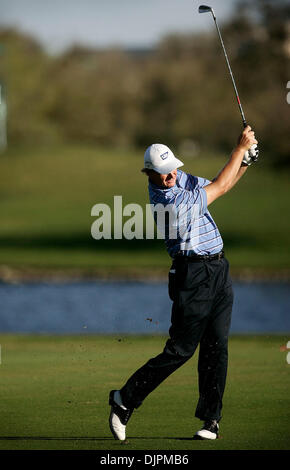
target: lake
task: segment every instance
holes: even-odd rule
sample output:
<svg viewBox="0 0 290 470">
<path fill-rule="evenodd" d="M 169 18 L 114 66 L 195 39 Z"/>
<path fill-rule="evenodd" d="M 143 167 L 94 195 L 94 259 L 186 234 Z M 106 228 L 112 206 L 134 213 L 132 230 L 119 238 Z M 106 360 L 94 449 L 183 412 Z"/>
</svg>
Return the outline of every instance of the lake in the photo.
<svg viewBox="0 0 290 470">
<path fill-rule="evenodd" d="M 95 333 L 108 334 L 129 333 L 152 334 L 167 334 L 170 325 L 171 305 L 167 292 L 167 284 L 163 282 L 113 282 L 93 281 L 89 282 L 0 284 L 0 332 L 19 333 L 84 334 Z M 290 332 L 290 317 L 289 313 L 290 299 L 289 283 L 261 282 L 235 282 L 234 287 L 235 297 L 233 311 L 231 333 L 281 333 Z"/>
</svg>

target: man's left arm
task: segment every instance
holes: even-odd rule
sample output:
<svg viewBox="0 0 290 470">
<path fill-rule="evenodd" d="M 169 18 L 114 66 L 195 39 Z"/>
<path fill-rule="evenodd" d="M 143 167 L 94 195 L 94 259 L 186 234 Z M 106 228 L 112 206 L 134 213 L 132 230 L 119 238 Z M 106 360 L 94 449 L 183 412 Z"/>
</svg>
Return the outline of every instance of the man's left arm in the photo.
<svg viewBox="0 0 290 470">
<path fill-rule="evenodd" d="M 248 168 L 248 165 L 244 164 L 242 164 L 235 178 L 229 188 L 229 190 L 234 186 L 245 173 Z M 211 181 L 214 182 L 216 180 L 219 175 L 218 175 Z"/>
<path fill-rule="evenodd" d="M 242 164 L 232 184 L 230 187 L 230 189 L 234 186 L 245 173 L 247 171 L 248 165 L 244 164 Z"/>
</svg>

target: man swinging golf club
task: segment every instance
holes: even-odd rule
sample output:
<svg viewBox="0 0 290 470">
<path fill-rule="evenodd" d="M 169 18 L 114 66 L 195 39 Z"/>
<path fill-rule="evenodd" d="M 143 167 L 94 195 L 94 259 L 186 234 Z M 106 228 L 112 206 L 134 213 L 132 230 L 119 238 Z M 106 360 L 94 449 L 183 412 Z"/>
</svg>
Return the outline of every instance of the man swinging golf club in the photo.
<svg viewBox="0 0 290 470">
<path fill-rule="evenodd" d="M 200 343 L 198 366 L 199 396 L 195 416 L 204 422 L 203 427 L 195 434 L 194 439 L 217 439 L 227 372 L 228 340 L 233 298 L 232 285 L 229 273 L 229 264 L 224 255 L 222 238 L 208 208 L 212 202 L 226 193 L 236 184 L 252 162 L 248 152 L 250 148 L 258 143 L 250 126 L 246 126 L 226 165 L 212 181 L 191 175 L 179 170 L 183 163 L 177 159 L 169 148 L 162 144 L 153 144 L 145 152 L 145 166 L 143 170 L 149 178 L 149 196 L 151 205 L 163 204 L 165 207 L 170 205 L 184 214 L 197 213 L 192 211 L 193 205 L 199 209 L 196 220 L 189 219 L 185 240 L 180 234 L 174 239 L 170 239 L 167 229 L 165 240 L 168 251 L 173 260 L 169 275 L 169 295 L 173 302 L 169 337 L 162 353 L 151 359 L 131 376 L 120 390 L 111 390 L 109 398 L 111 409 L 109 421 L 113 437 L 123 441 L 126 437 L 126 425 L 134 409 L 139 407 L 143 401 L 156 387 L 190 358 Z M 198 224 L 198 236 L 195 228 Z"/>
<path fill-rule="evenodd" d="M 153 207 L 168 207 L 175 216 L 165 223 L 163 230 L 167 250 L 172 259 L 172 265 L 169 272 L 169 296 L 173 302 L 169 337 L 162 352 L 147 362 L 130 377 L 120 390 L 112 390 L 109 395 L 109 402 L 111 409 L 109 420 L 110 428 L 115 439 L 126 440 L 126 426 L 133 412 L 153 390 L 171 374 L 191 358 L 199 343 L 200 347 L 198 365 L 199 399 L 196 407 L 195 416 L 204 422 L 202 428 L 194 434 L 194 439 L 217 439 L 227 372 L 228 354 L 228 340 L 233 300 L 232 284 L 229 273 L 229 264 L 224 255 L 222 238 L 208 208 L 211 203 L 229 191 L 238 181 L 246 171 L 247 167 L 258 160 L 257 141 L 251 127 L 247 125 L 213 9 L 204 5 L 199 8 L 200 13 L 211 12 L 215 21 L 230 72 L 243 122 L 244 129 L 227 163 L 212 181 L 183 172 L 179 169 L 183 164 L 168 147 L 162 144 L 153 144 L 145 151 L 143 172 L 149 177 L 149 198 Z"/>
</svg>

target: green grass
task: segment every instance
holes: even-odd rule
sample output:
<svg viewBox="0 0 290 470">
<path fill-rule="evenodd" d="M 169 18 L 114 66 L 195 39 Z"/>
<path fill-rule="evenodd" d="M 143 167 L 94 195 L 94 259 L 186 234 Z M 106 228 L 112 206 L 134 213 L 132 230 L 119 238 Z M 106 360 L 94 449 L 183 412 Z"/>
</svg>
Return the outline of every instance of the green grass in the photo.
<svg viewBox="0 0 290 470">
<path fill-rule="evenodd" d="M 213 442 L 194 441 L 190 438 L 200 425 L 200 421 L 193 417 L 198 396 L 197 387 L 197 354 L 156 389 L 134 413 L 128 425 L 127 433 L 129 442 L 126 447 L 112 438 L 108 426 L 109 407 L 107 403 L 109 389 L 120 387 L 132 372 L 151 357 L 161 352 L 166 338 L 157 336 L 41 336 L 7 335 L 1 334 L 0 339 L 2 353 L 0 395 L 0 449 L 45 449 L 162 450 L 231 449 L 289 449 L 290 443 L 289 421 L 290 417 L 290 400 L 289 393 L 290 381 L 289 366 L 286 361 L 286 354 L 278 349 L 289 340 L 289 335 L 231 336 L 229 346 L 230 356 L 228 379 L 224 400 L 223 418 L 221 422 L 221 439 Z"/>
<path fill-rule="evenodd" d="M 132 202 L 140 204 L 143 208 L 148 202 L 146 177 L 139 172 L 143 161 L 143 152 L 63 145 L 57 147 L 35 148 L 12 148 L 0 157 L 0 204 L 1 216 L 0 239 L 0 264 L 16 268 L 57 269 L 76 269 L 92 271 L 132 272 L 136 269 L 153 272 L 157 268 L 167 271 L 169 259 L 161 240 L 97 241 L 92 239 L 90 231 L 95 218 L 91 216 L 91 208 L 97 203 L 103 202 L 112 206 L 114 195 L 123 195 L 123 206 Z M 233 269 L 263 270 L 270 273 L 274 271 L 289 270 L 290 263 L 288 201 L 288 189 L 289 175 L 286 171 L 275 172 L 263 165 L 263 155 L 260 162 L 250 168 L 241 182 L 228 194 L 213 203 L 210 210 L 218 225 L 225 241 L 225 247 Z M 225 163 L 226 156 L 201 155 L 194 159 L 185 158 L 184 170 L 211 179 Z"/>
</svg>

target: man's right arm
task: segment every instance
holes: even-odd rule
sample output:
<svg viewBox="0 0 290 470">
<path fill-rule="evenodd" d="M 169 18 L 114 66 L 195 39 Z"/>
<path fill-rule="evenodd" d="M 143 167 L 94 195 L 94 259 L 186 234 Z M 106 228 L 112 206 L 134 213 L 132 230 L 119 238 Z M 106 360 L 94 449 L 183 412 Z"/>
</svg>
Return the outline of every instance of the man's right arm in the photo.
<svg viewBox="0 0 290 470">
<path fill-rule="evenodd" d="M 226 193 L 235 185 L 239 178 L 245 171 L 244 169 L 241 173 L 241 166 L 244 155 L 247 150 L 249 150 L 252 145 L 258 143 L 256 139 L 255 140 L 255 135 L 250 126 L 247 126 L 242 133 L 239 138 L 238 144 L 232 153 L 229 160 L 225 166 L 214 179 L 213 182 L 204 187 L 207 194 L 207 205 L 211 204 L 213 201 Z"/>
</svg>

